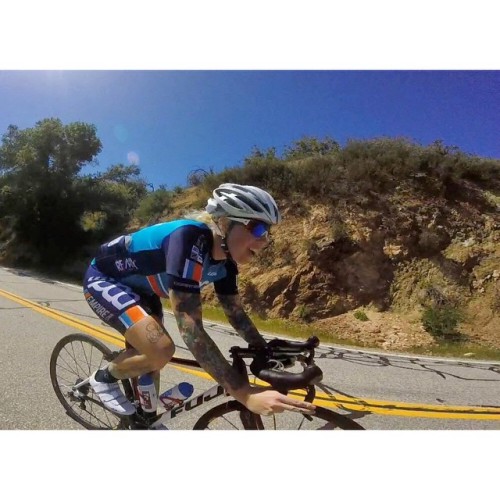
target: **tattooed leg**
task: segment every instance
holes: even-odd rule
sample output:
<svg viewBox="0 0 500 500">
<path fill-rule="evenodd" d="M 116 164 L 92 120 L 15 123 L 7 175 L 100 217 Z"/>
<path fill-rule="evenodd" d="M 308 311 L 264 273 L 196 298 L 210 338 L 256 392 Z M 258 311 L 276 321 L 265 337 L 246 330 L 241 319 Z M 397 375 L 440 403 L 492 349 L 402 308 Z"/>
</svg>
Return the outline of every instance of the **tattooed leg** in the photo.
<svg viewBox="0 0 500 500">
<path fill-rule="evenodd" d="M 146 327 L 146 338 L 151 344 L 155 344 L 159 342 L 166 333 L 165 329 L 160 326 L 157 322 L 150 322 Z"/>
<path fill-rule="evenodd" d="M 120 354 L 110 365 L 109 370 L 112 375 L 119 379 L 137 376 L 151 371 L 160 370 L 173 357 L 175 350 L 175 346 L 171 338 L 162 325 L 151 316 L 142 319 L 126 331 L 125 336 L 128 343 L 134 347 L 134 349 L 129 349 Z"/>
</svg>

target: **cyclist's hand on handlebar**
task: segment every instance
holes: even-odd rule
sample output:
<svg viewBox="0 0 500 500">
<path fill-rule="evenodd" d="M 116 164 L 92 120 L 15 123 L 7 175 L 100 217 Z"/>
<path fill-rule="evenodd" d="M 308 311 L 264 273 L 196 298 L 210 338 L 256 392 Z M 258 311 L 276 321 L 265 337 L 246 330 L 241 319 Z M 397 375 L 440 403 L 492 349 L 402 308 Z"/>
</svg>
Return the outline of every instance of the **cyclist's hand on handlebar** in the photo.
<svg viewBox="0 0 500 500">
<path fill-rule="evenodd" d="M 252 387 L 248 393 L 245 399 L 242 403 L 251 411 L 258 414 L 266 416 L 276 413 L 281 413 L 285 411 L 292 411 L 307 414 L 314 414 L 315 407 L 313 404 L 291 398 L 282 394 L 278 391 Z"/>
</svg>

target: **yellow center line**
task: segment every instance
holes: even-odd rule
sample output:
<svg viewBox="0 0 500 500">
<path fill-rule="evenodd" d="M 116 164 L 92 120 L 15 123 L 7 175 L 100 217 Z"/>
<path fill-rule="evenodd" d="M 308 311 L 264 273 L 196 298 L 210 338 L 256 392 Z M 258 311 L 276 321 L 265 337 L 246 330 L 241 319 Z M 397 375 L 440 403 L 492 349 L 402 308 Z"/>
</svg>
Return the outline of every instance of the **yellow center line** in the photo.
<svg viewBox="0 0 500 500">
<path fill-rule="evenodd" d="M 124 338 L 111 331 L 101 328 L 79 319 L 56 310 L 43 306 L 24 298 L 18 296 L 10 292 L 0 289 L 0 296 L 6 298 L 62 323 L 94 336 L 100 339 L 113 344 L 119 347 L 125 347 Z"/>
<path fill-rule="evenodd" d="M 500 407 L 488 406 L 447 406 L 377 400 L 330 394 L 318 391 L 314 403 L 319 406 L 334 408 L 363 413 L 405 417 L 486 420 L 500 420 Z M 123 348 L 125 344 L 123 337 L 111 330 L 104 329 L 82 320 L 61 312 L 41 305 L 7 291 L 0 289 L 0 296 L 15 302 L 31 309 L 50 318 L 117 346 Z M 193 369 L 177 366 L 172 362 L 168 366 L 182 372 L 208 380 L 214 379 L 202 370 Z M 299 399 L 303 399 L 304 391 L 292 391 L 289 396 Z M 256 385 L 268 386 L 268 384 L 253 380 Z"/>
<path fill-rule="evenodd" d="M 410 403 L 356 398 L 318 393 L 314 403 L 320 406 L 342 409 L 355 412 L 379 414 L 393 416 L 421 418 L 448 419 L 494 420 L 500 420 L 500 407 L 488 406 L 453 406 Z"/>
</svg>

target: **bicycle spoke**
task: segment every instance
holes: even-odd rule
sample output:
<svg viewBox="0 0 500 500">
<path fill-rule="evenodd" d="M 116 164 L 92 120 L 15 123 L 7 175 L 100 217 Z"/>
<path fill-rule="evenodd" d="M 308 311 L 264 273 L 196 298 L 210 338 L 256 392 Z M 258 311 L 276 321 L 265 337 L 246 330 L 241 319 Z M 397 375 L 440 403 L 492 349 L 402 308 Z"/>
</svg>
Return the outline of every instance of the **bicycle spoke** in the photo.
<svg viewBox="0 0 500 500">
<path fill-rule="evenodd" d="M 234 427 L 234 429 L 238 430 L 238 427 L 234 424 L 227 418 L 224 416 L 223 418 L 227 423 L 233 427 Z"/>
<path fill-rule="evenodd" d="M 306 419 L 303 417 L 299 424 L 298 429 L 296 430 L 300 430 Z"/>
<path fill-rule="evenodd" d="M 77 377 L 80 377 L 80 370 L 84 372 L 86 371 L 84 370 L 83 370 L 77 360 L 76 355 L 74 352 L 74 347 L 71 343 L 71 347 L 73 351 L 73 358 L 72 358 L 75 363 L 77 371 L 73 373 L 75 373 Z M 71 354 L 67 350 L 69 356 L 71 356 Z M 85 378 L 87 377 L 82 377 Z"/>
<path fill-rule="evenodd" d="M 80 378 L 78 373 L 73 370 L 69 367 L 68 363 L 64 358 L 60 358 L 59 362 L 64 362 L 68 367 L 68 368 L 58 363 L 56 367 L 61 370 L 57 370 L 57 377 L 74 385 L 75 384 L 77 379 Z M 69 373 L 75 377 L 73 378 L 68 380 L 68 379 L 64 377 L 63 373 L 60 371 L 65 371 Z M 83 378 L 87 378 L 87 375 L 86 377 Z"/>
<path fill-rule="evenodd" d="M 58 364 L 57 367 L 59 369 L 58 374 L 60 373 L 62 379 L 64 376 L 68 377 L 68 375 L 63 375 L 64 372 L 66 372 L 73 376 L 72 377 L 70 380 L 73 380 L 73 385 L 78 377 L 78 374 L 72 370 L 69 369 L 63 366 Z"/>
<path fill-rule="evenodd" d="M 109 421 L 109 417 L 106 411 L 105 414 L 107 418 L 107 423 L 96 415 L 96 414 L 89 410 L 78 407 L 80 411 L 80 414 L 86 414 L 89 416 L 91 423 L 94 421 L 98 423 L 103 424 L 110 428 L 112 428 L 111 422 Z"/>
<path fill-rule="evenodd" d="M 90 398 L 84 400 L 84 403 L 89 403 L 89 408 L 82 408 L 81 401 L 76 401 L 69 403 L 73 410 L 81 415 L 85 414 L 89 417 L 91 424 L 94 420 L 97 423 L 103 424 L 110 428 L 113 428 L 110 418 L 111 413 L 103 406 L 98 402 Z M 99 411 L 99 415 L 94 411 L 95 406 Z M 102 419 L 104 418 L 108 421 L 106 422 Z M 102 416 L 100 415 L 102 412 Z M 116 417 L 117 419 L 120 417 Z"/>
<path fill-rule="evenodd" d="M 74 356 L 73 360 L 74 364 L 80 369 L 76 371 L 70 366 L 68 361 L 62 356 L 59 357 L 58 362 L 56 366 L 62 370 L 70 373 L 74 375 L 78 378 L 82 378 L 80 371 L 83 371 L 85 376 L 83 379 L 88 378 L 91 374 L 90 370 L 91 366 L 88 361 L 88 357 L 86 352 L 82 345 L 81 349 L 87 361 L 88 369 L 83 369 L 82 364 L 77 361 L 74 349 L 72 348 L 73 352 L 73 356 L 65 347 L 64 350 L 70 357 Z M 62 363 L 64 363 L 65 367 Z M 60 371 L 57 372 L 60 373 Z"/>
<path fill-rule="evenodd" d="M 79 377 L 79 366 L 74 349 L 74 347 L 73 343 L 71 343 L 71 347 L 73 354 L 73 358 L 72 358 L 75 363 L 76 368 L 77 372 L 77 376 Z"/>
<path fill-rule="evenodd" d="M 65 368 L 72 373 L 77 377 L 78 377 L 78 372 L 73 369 L 67 360 L 63 357 L 62 358 L 61 356 L 60 361 L 62 361 L 70 368 Z M 72 356 L 71 355 L 68 351 L 68 356 Z"/>
<path fill-rule="evenodd" d="M 81 347 L 83 352 L 83 354 L 87 363 L 88 369 L 89 373 L 91 369 L 91 366 L 88 359 L 87 354 L 83 345 L 83 342 L 80 342 Z"/>
</svg>

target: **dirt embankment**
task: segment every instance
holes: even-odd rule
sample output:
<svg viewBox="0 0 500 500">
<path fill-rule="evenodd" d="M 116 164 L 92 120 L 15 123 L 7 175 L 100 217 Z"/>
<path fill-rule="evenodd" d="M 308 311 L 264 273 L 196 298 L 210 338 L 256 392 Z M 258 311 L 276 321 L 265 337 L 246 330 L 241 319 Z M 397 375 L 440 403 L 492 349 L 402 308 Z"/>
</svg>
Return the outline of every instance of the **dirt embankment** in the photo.
<svg viewBox="0 0 500 500">
<path fill-rule="evenodd" d="M 462 319 L 457 329 L 469 340 L 487 346 L 500 348 L 500 206 L 487 202 L 478 187 L 464 181 L 459 192 L 447 197 L 426 197 L 408 187 L 401 187 L 389 195 L 360 203 L 339 202 L 331 206 L 281 200 L 285 220 L 274 232 L 272 245 L 256 261 L 240 269 L 240 290 L 245 303 L 255 312 L 271 318 L 289 318 L 315 325 L 339 337 L 388 349 L 403 349 L 434 344 L 435 338 L 423 328 L 421 318 L 424 307 L 446 304 L 460 311 Z M 368 321 L 361 321 L 352 314 L 357 310 L 365 311 Z M 207 300 L 214 300 L 213 294 L 207 290 L 204 295 Z"/>
</svg>

